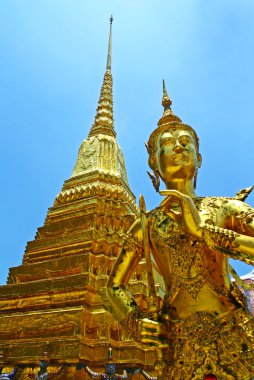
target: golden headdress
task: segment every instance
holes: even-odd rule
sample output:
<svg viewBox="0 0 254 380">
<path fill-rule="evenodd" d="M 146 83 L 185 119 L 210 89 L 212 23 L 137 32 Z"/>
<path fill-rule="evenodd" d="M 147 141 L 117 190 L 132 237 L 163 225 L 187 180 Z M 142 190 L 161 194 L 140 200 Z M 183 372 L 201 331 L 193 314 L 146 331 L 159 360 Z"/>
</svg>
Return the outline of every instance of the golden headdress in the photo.
<svg viewBox="0 0 254 380">
<path fill-rule="evenodd" d="M 148 163 L 151 168 L 155 173 L 156 167 L 156 144 L 158 135 L 162 132 L 167 130 L 174 129 L 185 129 L 191 132 L 195 140 L 198 150 L 199 148 L 199 139 L 194 129 L 190 126 L 186 124 L 182 123 L 181 119 L 172 112 L 171 108 L 172 102 L 168 95 L 166 89 L 165 82 L 163 79 L 163 89 L 162 106 L 164 107 L 164 111 L 162 116 L 158 122 L 158 127 L 152 132 L 146 145 L 149 156 L 149 160 Z"/>
</svg>

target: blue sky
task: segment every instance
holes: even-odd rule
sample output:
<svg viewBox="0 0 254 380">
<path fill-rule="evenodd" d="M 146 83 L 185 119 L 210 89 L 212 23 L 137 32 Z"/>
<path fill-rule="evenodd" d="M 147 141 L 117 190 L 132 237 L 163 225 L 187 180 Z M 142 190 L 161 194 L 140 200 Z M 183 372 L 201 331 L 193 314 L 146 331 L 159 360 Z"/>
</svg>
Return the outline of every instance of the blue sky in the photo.
<svg viewBox="0 0 254 380">
<path fill-rule="evenodd" d="M 140 0 L 86 0 L 0 0 L 0 65 L 1 175 L 1 200 L 0 283 L 5 283 L 9 267 L 21 264 L 26 242 L 33 239 L 38 227 L 42 225 L 47 212 L 66 179 L 70 177 L 80 144 L 87 135 L 94 117 L 105 68 L 110 14 L 114 15 L 113 32 L 113 52 L 112 69 L 114 81 L 114 115 L 118 141 L 124 153 L 130 186 L 137 198 L 141 192 L 145 197 L 149 209 L 160 202 L 147 175 L 147 154 L 143 146 L 161 115 L 162 77 L 166 80 L 168 92 L 173 101 L 173 110 L 182 120 L 195 128 L 201 140 L 200 150 L 203 156 L 203 165 L 199 173 L 197 193 L 201 195 L 232 196 L 240 189 L 254 184 L 253 161 L 254 119 L 253 109 L 254 68 L 254 0 L 165 0 L 160 1 Z M 251 270 L 247 266 L 234 262 L 239 273 L 243 274 Z M 248 203 L 254 206 L 254 195 L 250 195 Z"/>
</svg>

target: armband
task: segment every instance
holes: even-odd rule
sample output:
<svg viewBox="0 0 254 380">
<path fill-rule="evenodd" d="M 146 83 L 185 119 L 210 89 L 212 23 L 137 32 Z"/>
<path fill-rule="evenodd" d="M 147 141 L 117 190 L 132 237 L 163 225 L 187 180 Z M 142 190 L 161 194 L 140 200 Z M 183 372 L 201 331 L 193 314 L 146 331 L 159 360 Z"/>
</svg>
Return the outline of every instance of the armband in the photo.
<svg viewBox="0 0 254 380">
<path fill-rule="evenodd" d="M 231 230 L 226 229 L 211 225 L 205 224 L 202 229 L 203 229 L 202 238 L 203 236 L 204 241 L 209 248 L 214 249 L 224 249 L 229 251 L 234 250 L 239 246 L 236 242 L 236 238 L 240 235 Z"/>
</svg>

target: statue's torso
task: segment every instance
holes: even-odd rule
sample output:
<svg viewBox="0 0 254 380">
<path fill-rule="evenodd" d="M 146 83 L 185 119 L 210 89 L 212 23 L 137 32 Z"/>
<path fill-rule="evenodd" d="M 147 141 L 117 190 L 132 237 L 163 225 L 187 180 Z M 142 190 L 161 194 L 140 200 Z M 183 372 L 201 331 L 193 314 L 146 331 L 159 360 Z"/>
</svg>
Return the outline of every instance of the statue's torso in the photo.
<svg viewBox="0 0 254 380">
<path fill-rule="evenodd" d="M 155 260 L 162 274 L 164 279 L 170 314 L 172 319 L 184 319 L 195 312 L 202 311 L 224 313 L 237 307 L 230 296 L 231 284 L 228 272 L 228 259 L 220 253 L 209 249 L 201 242 L 189 235 L 183 232 L 176 223 L 158 207 L 149 213 L 149 235 Z M 226 210 L 227 200 L 223 198 L 196 198 L 194 201 L 202 220 L 207 223 L 219 226 L 223 226 L 225 222 L 227 214 Z"/>
</svg>

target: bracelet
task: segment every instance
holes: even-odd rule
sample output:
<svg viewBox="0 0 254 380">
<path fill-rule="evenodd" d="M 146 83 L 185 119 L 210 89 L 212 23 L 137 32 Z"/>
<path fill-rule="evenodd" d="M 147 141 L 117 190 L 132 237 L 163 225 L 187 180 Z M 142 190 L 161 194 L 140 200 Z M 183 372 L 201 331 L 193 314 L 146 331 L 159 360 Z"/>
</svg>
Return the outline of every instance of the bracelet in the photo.
<svg viewBox="0 0 254 380">
<path fill-rule="evenodd" d="M 236 238 L 240 235 L 231 230 L 211 225 L 205 224 L 202 228 L 203 231 L 202 236 L 205 242 L 209 248 L 222 248 L 226 250 L 233 250 L 237 248 L 238 246 L 236 242 Z"/>
</svg>

